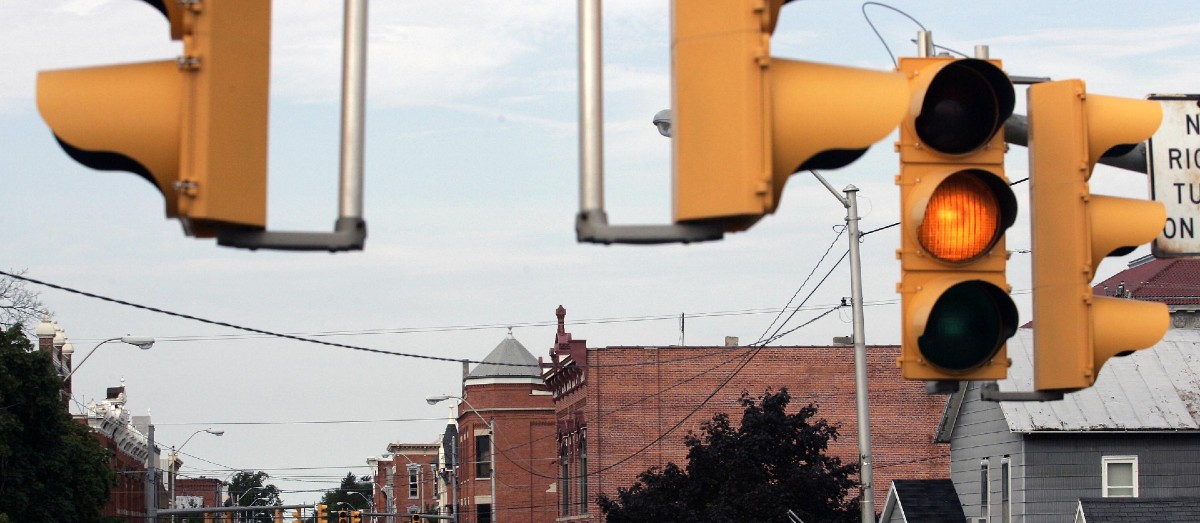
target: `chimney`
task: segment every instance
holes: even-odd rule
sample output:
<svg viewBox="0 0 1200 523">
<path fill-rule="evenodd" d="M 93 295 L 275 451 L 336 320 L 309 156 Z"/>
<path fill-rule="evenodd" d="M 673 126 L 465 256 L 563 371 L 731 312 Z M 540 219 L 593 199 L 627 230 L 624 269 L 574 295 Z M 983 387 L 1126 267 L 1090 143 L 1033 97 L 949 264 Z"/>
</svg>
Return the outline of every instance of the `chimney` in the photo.
<svg viewBox="0 0 1200 523">
<path fill-rule="evenodd" d="M 724 347 L 737 347 L 739 344 L 739 337 L 735 336 L 725 336 Z"/>
</svg>

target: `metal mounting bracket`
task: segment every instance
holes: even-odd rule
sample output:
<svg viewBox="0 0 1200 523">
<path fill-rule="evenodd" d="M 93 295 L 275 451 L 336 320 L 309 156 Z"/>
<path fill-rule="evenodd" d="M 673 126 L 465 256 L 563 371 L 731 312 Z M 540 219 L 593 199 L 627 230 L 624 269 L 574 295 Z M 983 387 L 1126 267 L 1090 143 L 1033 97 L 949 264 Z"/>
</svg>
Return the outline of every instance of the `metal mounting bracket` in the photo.
<svg viewBox="0 0 1200 523">
<path fill-rule="evenodd" d="M 1020 391 L 1004 392 L 1000 391 L 996 381 L 981 383 L 981 399 L 984 401 L 1006 401 L 1029 402 L 1059 401 L 1063 399 L 1065 393 L 1058 391 Z"/>
</svg>

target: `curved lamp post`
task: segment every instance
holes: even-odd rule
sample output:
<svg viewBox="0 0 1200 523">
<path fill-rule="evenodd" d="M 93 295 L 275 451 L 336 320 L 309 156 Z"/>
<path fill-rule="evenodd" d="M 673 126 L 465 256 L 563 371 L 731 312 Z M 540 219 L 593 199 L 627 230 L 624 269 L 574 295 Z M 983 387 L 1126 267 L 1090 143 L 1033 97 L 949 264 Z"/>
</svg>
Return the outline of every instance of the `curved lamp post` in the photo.
<svg viewBox="0 0 1200 523">
<path fill-rule="evenodd" d="M 450 395 L 433 395 L 425 397 L 428 405 L 433 405 L 448 399 L 457 399 L 467 404 L 470 410 L 489 426 L 489 445 L 491 496 L 491 512 L 490 517 L 491 523 L 497 523 L 498 505 L 498 500 L 496 496 L 496 472 L 495 433 L 494 416 L 491 420 L 486 419 L 464 398 L 460 396 Z M 457 521 L 457 500 L 455 500 L 454 521 Z M 457 483 L 457 476 L 454 481 Z"/>
<path fill-rule="evenodd" d="M 368 498 L 360 492 L 356 491 L 347 491 L 348 494 L 356 494 L 363 498 L 368 504 L 368 509 L 373 511 L 373 500 Z"/>
<path fill-rule="evenodd" d="M 196 435 L 202 433 L 207 433 L 216 436 L 222 436 L 225 431 L 209 428 L 197 430 L 193 433 L 177 448 L 173 447 L 169 455 L 170 476 L 169 489 L 169 504 L 172 508 L 176 508 L 175 493 L 175 489 L 177 470 L 178 455 L 183 448 Z M 174 515 L 171 519 L 174 520 Z"/>
<path fill-rule="evenodd" d="M 95 352 L 99 347 L 109 342 L 118 341 L 136 346 L 143 350 L 149 350 L 155 341 L 153 337 L 129 336 L 124 336 L 107 339 L 99 343 L 89 351 L 79 363 L 63 378 L 64 382 L 68 380 Z M 68 350 L 69 342 L 64 337 L 63 354 L 68 355 L 73 354 L 73 348 Z"/>
</svg>

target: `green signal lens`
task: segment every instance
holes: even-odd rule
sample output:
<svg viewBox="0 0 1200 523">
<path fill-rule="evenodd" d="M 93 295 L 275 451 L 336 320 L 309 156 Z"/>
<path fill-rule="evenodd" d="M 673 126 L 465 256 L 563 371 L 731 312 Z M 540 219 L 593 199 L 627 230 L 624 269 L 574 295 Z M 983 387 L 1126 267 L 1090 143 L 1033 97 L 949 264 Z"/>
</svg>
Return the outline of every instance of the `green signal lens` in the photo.
<svg viewBox="0 0 1200 523">
<path fill-rule="evenodd" d="M 925 360 L 932 365 L 946 371 L 965 372 L 988 363 L 1010 337 L 1015 334 L 1017 315 L 1015 306 L 1007 294 L 994 285 L 983 281 L 973 280 L 956 284 L 942 294 L 932 308 L 923 333 L 918 339 L 918 348 Z"/>
</svg>

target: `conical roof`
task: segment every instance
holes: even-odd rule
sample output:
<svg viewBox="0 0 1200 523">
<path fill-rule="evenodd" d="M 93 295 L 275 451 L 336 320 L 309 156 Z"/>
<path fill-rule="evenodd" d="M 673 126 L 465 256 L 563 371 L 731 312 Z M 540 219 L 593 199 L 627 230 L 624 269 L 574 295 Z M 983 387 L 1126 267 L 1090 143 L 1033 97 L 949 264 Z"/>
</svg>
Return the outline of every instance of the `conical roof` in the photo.
<svg viewBox="0 0 1200 523">
<path fill-rule="evenodd" d="M 517 340 L 510 334 L 498 344 L 469 374 L 466 380 L 494 378 L 514 378 L 534 380 L 535 383 L 542 383 L 542 377 L 539 363 L 535 357 Z"/>
</svg>

